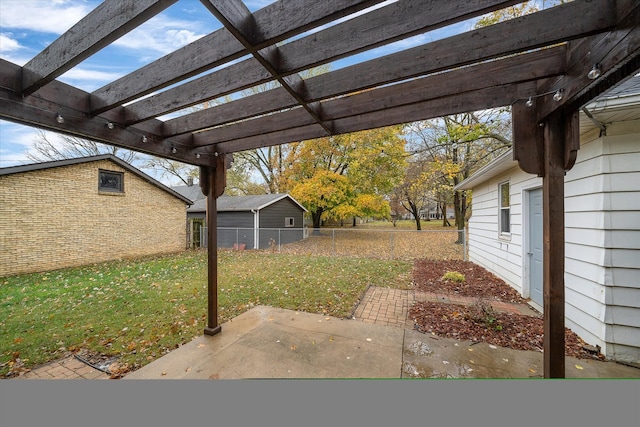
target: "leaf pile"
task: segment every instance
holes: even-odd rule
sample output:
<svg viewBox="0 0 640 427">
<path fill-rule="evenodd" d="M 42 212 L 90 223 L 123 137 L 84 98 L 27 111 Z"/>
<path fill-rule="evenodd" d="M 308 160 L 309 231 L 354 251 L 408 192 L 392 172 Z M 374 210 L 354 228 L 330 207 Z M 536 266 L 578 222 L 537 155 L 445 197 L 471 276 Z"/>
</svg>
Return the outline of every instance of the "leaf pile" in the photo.
<svg viewBox="0 0 640 427">
<path fill-rule="evenodd" d="M 410 307 L 409 316 L 415 323 L 416 330 L 425 333 L 432 333 L 442 337 L 492 344 L 497 346 L 519 350 L 543 351 L 544 323 L 543 317 L 501 312 L 485 308 L 490 301 L 494 300 L 516 303 L 526 303 L 525 299 L 521 298 L 513 288 L 483 268 L 470 262 L 462 261 L 438 261 L 422 259 L 414 263 L 413 277 L 415 289 L 454 295 L 477 297 L 481 296 L 475 304 L 469 305 L 447 304 L 435 302 L 419 302 Z M 569 329 L 565 327 L 565 355 L 585 359 L 605 359 L 601 353 L 594 354 L 586 349 L 587 344 Z M 463 283 L 441 279 L 446 272 L 452 270 L 463 273 L 466 279 Z"/>
<path fill-rule="evenodd" d="M 420 259 L 415 261 L 413 271 L 413 280 L 415 289 L 429 292 L 470 297 L 484 296 L 484 298 L 513 303 L 526 303 L 525 299 L 521 297 L 517 291 L 502 280 L 482 267 L 469 261 L 455 260 L 444 260 Z M 444 280 L 442 276 L 453 271 L 463 274 L 465 278 L 464 282 Z"/>
</svg>

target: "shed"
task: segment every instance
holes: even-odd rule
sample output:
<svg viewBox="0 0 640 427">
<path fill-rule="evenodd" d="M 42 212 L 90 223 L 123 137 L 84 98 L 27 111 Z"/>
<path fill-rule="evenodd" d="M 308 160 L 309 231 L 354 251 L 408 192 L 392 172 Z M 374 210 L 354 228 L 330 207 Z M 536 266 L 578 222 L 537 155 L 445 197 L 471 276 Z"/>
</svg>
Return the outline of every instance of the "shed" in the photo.
<svg viewBox="0 0 640 427">
<path fill-rule="evenodd" d="M 185 247 L 185 207 L 192 202 L 119 158 L 109 154 L 94 156 L 9 167 L 0 169 L 0 276 L 45 271 L 123 258 L 182 251 Z"/>
<path fill-rule="evenodd" d="M 566 325 L 592 346 L 599 346 L 609 359 L 640 364 L 640 224 L 640 73 L 621 85 L 599 97 L 582 109 L 580 117 L 580 147 L 575 166 L 565 175 L 565 303 Z M 542 266 L 544 255 L 542 237 L 542 178 L 522 172 L 510 150 L 458 185 L 457 190 L 473 190 L 473 210 L 469 223 L 469 259 L 496 274 L 526 297 L 531 299 L 531 305 L 543 311 Z"/>
<path fill-rule="evenodd" d="M 237 244 L 246 248 L 261 249 L 268 248 L 272 245 L 279 245 L 299 241 L 306 237 L 306 229 L 304 225 L 304 213 L 308 211 L 289 194 L 266 194 L 264 195 L 236 196 L 223 196 L 218 199 L 217 207 L 218 231 L 218 247 L 233 247 Z M 190 218 L 206 218 L 206 199 L 200 199 L 187 209 L 187 213 Z"/>
</svg>

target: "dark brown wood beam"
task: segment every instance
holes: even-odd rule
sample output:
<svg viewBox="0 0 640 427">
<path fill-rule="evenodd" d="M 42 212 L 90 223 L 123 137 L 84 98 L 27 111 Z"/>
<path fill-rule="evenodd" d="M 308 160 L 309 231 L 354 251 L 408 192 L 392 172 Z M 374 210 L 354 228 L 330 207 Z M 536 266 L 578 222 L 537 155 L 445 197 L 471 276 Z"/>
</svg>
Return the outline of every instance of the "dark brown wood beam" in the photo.
<svg viewBox="0 0 640 427">
<path fill-rule="evenodd" d="M 245 48 L 226 28 L 222 28 L 167 55 L 125 76 L 92 92 L 92 114 L 98 114 L 149 94 L 155 91 L 214 68 L 225 63 L 247 55 Z M 329 22 L 334 19 L 353 13 L 377 3 L 382 0 L 345 0 L 326 2 L 319 2 L 315 0 L 281 0 L 257 11 L 254 16 L 262 31 L 264 39 L 254 47 L 262 48 Z M 156 117 L 163 113 L 159 111 Z"/>
<path fill-rule="evenodd" d="M 29 95 L 81 62 L 101 49 L 162 11 L 178 0 L 122 0 L 117 2 L 109 1 L 103 2 L 91 12 L 32 59 L 23 67 L 22 82 L 22 95 Z"/>
<path fill-rule="evenodd" d="M 519 83 L 561 74 L 564 70 L 565 46 L 556 47 L 485 63 L 377 89 L 366 91 L 353 95 L 323 102 L 321 108 L 323 120 L 332 120 L 420 102 L 502 84 Z M 165 135 L 169 136 L 184 132 L 199 131 L 208 126 L 221 124 L 271 112 L 274 106 L 285 106 L 289 108 L 294 104 L 281 87 L 267 92 L 241 99 L 169 121 L 165 123 Z M 240 122 L 204 132 L 202 136 L 211 137 L 208 143 L 222 142 L 226 140 L 254 135 L 260 133 L 264 130 L 271 132 L 278 130 L 274 127 L 276 118 L 282 117 L 281 129 L 306 125 L 307 121 L 296 111 L 286 111 L 245 122 Z M 299 121 L 292 121 L 293 116 L 299 117 Z M 261 123 L 265 123 L 268 128 L 263 128 Z M 474 79 L 468 79 L 469 75 L 473 75 Z"/>
<path fill-rule="evenodd" d="M 204 335 L 214 335 L 221 332 L 221 327 L 218 323 L 218 304 L 217 295 L 218 287 L 217 283 L 218 273 L 217 240 L 217 210 L 218 166 L 218 160 L 214 166 L 200 168 L 200 183 L 201 189 L 206 198 L 207 247 L 208 260 L 207 277 L 207 324 L 204 330 Z"/>
<path fill-rule="evenodd" d="M 251 58 L 183 84 L 175 88 L 164 91 L 133 103 L 123 108 L 124 120 L 126 124 L 135 124 L 162 115 L 183 109 L 187 107 L 201 103 L 205 100 L 210 100 L 213 96 L 220 97 L 261 84 L 265 83 L 273 79 L 272 75 L 265 69 L 257 64 L 256 60 Z"/>
<path fill-rule="evenodd" d="M 590 2 L 578 1 L 572 2 L 535 13 L 437 41 L 310 78 L 305 81 L 309 98 L 305 101 L 316 101 L 407 79 L 530 50 L 547 46 L 609 30 L 617 23 L 615 0 L 595 0 Z M 535 28 L 535 31 L 522 31 L 523 28 Z"/>
<path fill-rule="evenodd" d="M 347 133 L 422 120 L 441 116 L 509 105 L 515 99 L 523 98 L 535 88 L 535 82 L 530 82 L 519 84 L 507 85 L 479 90 L 409 105 L 402 106 L 344 118 L 332 121 L 336 134 Z M 213 145 L 215 151 L 222 153 L 229 153 L 322 137 L 325 136 L 322 129 L 313 125 L 309 125 L 266 134 L 253 136 L 220 143 Z M 194 146 L 202 146 L 207 145 L 206 133 L 194 133 Z"/>
<path fill-rule="evenodd" d="M 513 149 L 513 159 L 518 161 L 519 166 L 523 171 L 540 176 L 544 176 L 544 128 L 537 120 L 537 112 L 535 106 L 535 100 L 532 99 L 532 106 L 527 106 L 525 101 L 515 103 L 512 107 Z"/>
<path fill-rule="evenodd" d="M 618 0 L 616 10 L 619 21 L 613 29 L 605 34 L 600 34 L 576 41 L 570 43 L 567 53 L 567 70 L 566 74 L 539 88 L 540 93 L 552 93 L 559 89 L 563 89 L 563 99 L 558 102 L 553 101 L 550 96 L 542 99 L 538 111 L 538 120 L 540 121 L 557 109 L 561 108 L 566 111 L 576 111 L 585 104 L 622 80 L 636 72 L 640 67 L 640 5 L 637 1 L 627 0 Z M 594 80 L 588 79 L 587 74 L 596 63 L 600 66 L 602 76 Z"/>
<path fill-rule="evenodd" d="M 204 0 L 208 8 L 243 45 L 253 56 L 278 82 L 297 102 L 315 122 L 324 128 L 327 134 L 333 133 L 331 127 L 321 119 L 319 112 L 318 105 L 313 103 L 308 103 L 304 101 L 306 94 L 304 82 L 298 74 L 292 74 L 288 76 L 282 76 L 278 70 L 280 57 L 279 50 L 276 46 L 271 46 L 259 53 L 255 45 L 256 41 L 262 38 L 262 31 L 251 13 L 240 0 Z"/>
<path fill-rule="evenodd" d="M 162 121 L 148 121 L 135 126 L 123 126 L 120 121 L 121 117 L 116 111 L 109 111 L 100 116 L 87 115 L 89 94 L 70 85 L 54 80 L 28 97 L 23 97 L 19 94 L 20 86 L 20 67 L 0 58 L 0 119 L 81 138 L 117 146 L 153 155 L 169 158 L 190 164 L 201 165 L 211 164 L 212 158 L 206 154 L 206 150 L 192 150 L 192 136 L 187 134 L 168 139 L 162 137 Z M 56 121 L 57 113 L 64 118 L 63 124 Z M 107 123 L 113 123 L 113 129 L 107 128 Z M 197 152 L 201 152 L 200 158 L 195 157 Z M 176 147 L 176 153 L 173 153 L 172 147 Z M 146 142 L 142 141 L 145 136 Z"/>
<path fill-rule="evenodd" d="M 475 14 L 484 13 L 517 3 L 517 1 L 493 1 L 473 0 L 460 5 L 453 2 L 443 3 L 432 0 L 428 2 L 398 2 L 330 27 L 324 30 L 291 42 L 274 49 L 253 50 L 273 66 L 272 74 L 274 79 L 294 73 L 372 48 L 395 41 L 401 38 L 432 30 L 461 21 Z M 223 88 L 215 82 L 226 80 L 231 71 L 220 70 L 176 88 L 167 90 L 160 95 L 129 105 L 125 110 L 127 123 L 133 124 L 145 119 L 168 113 L 243 89 L 260 84 L 267 80 L 258 80 L 252 76 L 265 74 L 264 67 L 253 58 L 228 68 L 237 68 L 232 84 Z M 246 37 L 254 39 L 259 32 L 254 18 L 247 15 L 248 11 L 244 11 L 244 18 L 238 16 L 228 18 L 225 22 L 241 22 L 242 29 L 229 28 L 233 33 L 250 34 Z M 233 3 L 224 1 L 219 3 L 224 7 Z M 246 48 L 249 52 L 252 48 L 249 42 Z M 378 31 L 383 25 L 386 31 Z M 351 34 L 359 34 L 353 38 Z"/>
<path fill-rule="evenodd" d="M 564 277 L 565 265 L 564 202 L 564 194 L 565 160 L 564 155 L 566 118 L 558 112 L 548 118 L 544 123 L 544 165 L 543 188 L 543 277 L 544 357 L 544 378 L 565 378 L 565 292 Z"/>
<path fill-rule="evenodd" d="M 513 5 L 521 1 L 473 0 L 462 2 L 444 2 L 437 0 L 424 0 L 422 1 L 402 1 L 390 4 L 331 27 L 307 37 L 288 43 L 281 48 L 281 58 L 279 68 L 281 73 L 297 72 L 348 56 L 419 34 L 425 33 L 487 13 Z"/>
<path fill-rule="evenodd" d="M 451 68 L 457 68 L 476 61 L 484 61 L 509 55 L 521 50 L 526 51 L 556 43 L 566 38 L 571 39 L 583 37 L 598 31 L 605 31 L 616 24 L 617 15 L 613 0 L 599 0 L 594 3 L 574 2 L 520 18 L 473 31 L 356 65 L 310 78 L 305 80 L 307 97 L 304 101 L 320 100 L 426 74 L 435 73 Z M 518 31 L 526 26 L 541 29 L 535 33 Z M 272 104 L 272 111 L 277 110 L 277 105 Z M 399 71 L 397 64 L 403 65 Z M 504 36 L 511 33 L 511 37 Z"/>
<path fill-rule="evenodd" d="M 204 109 L 200 111 L 169 120 L 164 123 L 164 129 L 166 137 L 197 131 L 248 118 L 277 111 L 295 106 L 298 102 L 283 88 L 281 87 L 260 93 L 216 106 Z"/>
</svg>

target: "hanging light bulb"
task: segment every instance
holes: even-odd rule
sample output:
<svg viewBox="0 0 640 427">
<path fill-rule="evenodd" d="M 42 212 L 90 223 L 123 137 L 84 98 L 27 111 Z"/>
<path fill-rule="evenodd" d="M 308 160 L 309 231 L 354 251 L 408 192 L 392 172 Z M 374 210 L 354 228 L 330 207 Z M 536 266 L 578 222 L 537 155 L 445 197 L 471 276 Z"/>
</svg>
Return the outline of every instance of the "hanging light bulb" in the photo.
<svg viewBox="0 0 640 427">
<path fill-rule="evenodd" d="M 63 124 L 65 120 L 64 119 L 59 113 L 57 113 L 56 118 L 56 122 L 60 124 Z"/>
<path fill-rule="evenodd" d="M 555 101 L 559 101 L 562 100 L 563 96 L 564 89 L 558 89 L 553 96 L 553 100 Z"/>
<path fill-rule="evenodd" d="M 171 151 L 173 154 L 177 153 L 177 151 L 176 147 L 172 147 L 171 150 Z"/>
<path fill-rule="evenodd" d="M 201 154 L 200 153 L 196 153 L 196 157 L 198 160 L 201 156 Z"/>
<path fill-rule="evenodd" d="M 533 101 L 532 97 L 529 97 L 527 101 L 526 100 L 525 104 L 527 107 L 532 107 L 533 105 Z"/>
<path fill-rule="evenodd" d="M 601 76 L 601 72 L 599 64 L 594 64 L 592 68 L 588 73 L 587 75 L 589 79 L 593 80 L 596 79 Z"/>
<path fill-rule="evenodd" d="M 141 139 L 142 143 L 146 143 L 148 140 L 149 139 L 145 136 L 147 135 L 143 135 Z"/>
<path fill-rule="evenodd" d="M 114 125 L 112 122 L 107 122 L 106 125 L 108 129 L 114 129 L 115 126 Z"/>
</svg>

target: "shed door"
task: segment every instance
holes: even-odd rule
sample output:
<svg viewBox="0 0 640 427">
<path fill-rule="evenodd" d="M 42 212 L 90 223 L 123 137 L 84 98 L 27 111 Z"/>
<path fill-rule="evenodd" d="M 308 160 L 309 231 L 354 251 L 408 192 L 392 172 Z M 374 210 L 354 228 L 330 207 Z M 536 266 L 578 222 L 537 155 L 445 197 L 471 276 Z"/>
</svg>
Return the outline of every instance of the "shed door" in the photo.
<svg viewBox="0 0 640 427">
<path fill-rule="evenodd" d="M 530 298 L 542 307 L 543 305 L 543 222 L 542 189 L 537 189 L 528 192 L 529 199 L 528 208 L 529 223 L 528 232 L 528 251 Z"/>
</svg>

